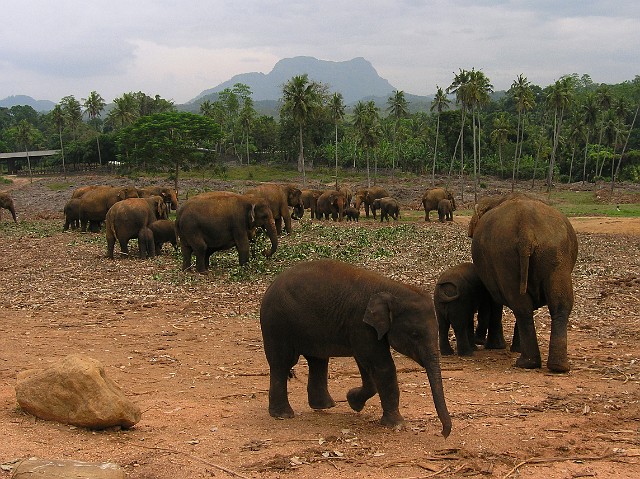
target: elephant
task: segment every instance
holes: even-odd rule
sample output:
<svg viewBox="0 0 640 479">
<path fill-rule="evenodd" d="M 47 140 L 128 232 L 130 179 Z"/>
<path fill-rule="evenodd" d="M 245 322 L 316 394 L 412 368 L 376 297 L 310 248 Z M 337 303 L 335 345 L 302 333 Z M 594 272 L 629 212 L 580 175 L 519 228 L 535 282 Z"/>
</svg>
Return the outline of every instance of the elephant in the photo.
<svg viewBox="0 0 640 479">
<path fill-rule="evenodd" d="M 351 188 L 347 187 L 349 186 L 344 186 L 339 189 L 339 190 L 345 197 L 346 201 L 345 205 L 351 205 L 351 203 L 353 195 Z"/>
<path fill-rule="evenodd" d="M 270 368 L 269 403 L 269 414 L 276 418 L 290 418 L 295 416 L 288 399 L 287 382 L 290 371 L 302 354 L 309 364 L 308 403 L 312 409 L 325 409 L 333 407 L 335 403 L 328 390 L 328 363 L 330 357 L 354 357 L 362 379 L 362 386 L 351 389 L 346 396 L 349 404 L 354 411 L 361 411 L 369 398 L 379 393 L 383 411 L 381 423 L 389 427 L 402 427 L 404 420 L 399 411 L 399 386 L 390 347 L 414 360 L 426 370 L 436 410 L 442 425 L 442 435 L 447 438 L 451 430 L 451 420 L 446 405 L 442 382 L 437 340 L 437 326 L 431 294 L 418 288 L 392 280 L 377 273 L 334 260 L 323 259 L 296 264 L 278 275 L 264 294 L 260 308 L 260 321 L 265 354 Z"/>
<path fill-rule="evenodd" d="M 443 199 L 448 199 L 451 203 L 453 212 L 456 208 L 455 200 L 452 193 L 448 190 L 444 188 L 431 188 L 426 191 L 423 195 L 422 199 L 422 203 L 425 211 L 425 221 L 430 221 L 429 214 L 431 210 L 438 210 L 439 201 Z"/>
<path fill-rule="evenodd" d="M 364 203 L 366 218 L 369 218 L 369 209 L 375 199 L 386 197 L 390 196 L 387 190 L 381 187 L 371 187 L 357 190 L 354 197 L 354 205 L 356 209 L 360 209 L 360 205 Z M 376 219 L 376 211 L 372 210 L 373 218 Z"/>
<path fill-rule="evenodd" d="M 154 235 L 152 231 L 149 227 L 144 227 L 139 230 L 138 235 L 139 255 L 141 259 L 145 259 L 148 257 L 153 257 L 156 255 L 155 248 L 155 244 Z"/>
<path fill-rule="evenodd" d="M 177 248 L 177 239 L 175 229 L 175 222 L 168 219 L 159 219 L 150 224 L 148 228 L 152 231 L 153 235 L 155 250 L 155 255 L 160 255 L 164 243 L 171 243 L 175 251 Z"/>
<path fill-rule="evenodd" d="M 81 197 L 86 193 L 97 188 L 102 185 L 86 185 L 88 186 L 84 186 L 76 188 L 72 193 L 71 197 L 72 199 L 76 199 Z"/>
<path fill-rule="evenodd" d="M 508 195 L 485 197 L 478 204 L 469 224 L 469 235 L 472 239 L 471 252 L 477 273 L 495 302 L 510 308 L 515 315 L 521 356 L 516 361 L 516 366 L 523 368 L 540 368 L 542 364 L 537 340 L 533 315 L 533 311 L 547 304 L 551 318 L 551 328 L 547 367 L 551 372 L 567 372 L 570 368 L 567 353 L 567 335 L 568 319 L 574 303 L 572 279 L 571 275 L 577 259 L 578 243 L 575 232 L 567 217 L 554 208 L 539 200 L 520 193 L 513 193 Z"/>
<path fill-rule="evenodd" d="M 480 279 L 472 262 L 464 262 L 446 270 L 439 276 L 433 292 L 435 310 L 439 329 L 439 338 L 440 354 L 445 355 L 453 354 L 448 335 L 451 326 L 455 335 L 458 356 L 472 356 L 476 344 L 484 344 L 486 349 L 505 349 L 505 343 L 502 326 L 502 305 L 494 303 L 489 293 Z M 477 311 L 477 317 L 478 327 L 474 338 L 474 317 Z"/>
<path fill-rule="evenodd" d="M 142 198 L 153 196 L 161 196 L 164 200 L 170 210 L 177 210 L 178 206 L 178 201 L 177 194 L 176 190 L 167 187 L 153 186 L 148 186 L 150 187 L 137 188 L 138 196 Z"/>
<path fill-rule="evenodd" d="M 311 219 L 316 218 L 316 213 L 317 201 L 322 192 L 321 190 L 308 189 L 304 190 L 301 190 L 301 199 L 304 209 L 310 209 Z"/>
<path fill-rule="evenodd" d="M 453 221 L 453 206 L 450 199 L 445 198 L 440 200 L 437 207 L 439 221 L 442 222 L 449 221 Z"/>
<path fill-rule="evenodd" d="M 276 225 L 268 202 L 262 197 L 217 191 L 200 194 L 187 200 L 177 211 L 175 226 L 182 250 L 183 262 L 182 266 L 183 270 L 191 269 L 191 255 L 196 255 L 196 271 L 203 274 L 208 270 L 210 257 L 213 252 L 236 247 L 239 255 L 239 262 L 241 266 L 248 262 L 250 250 L 249 242 L 257 227 L 264 228 L 271 242 L 271 249 L 264 252 L 265 256 L 269 257 L 276 252 L 278 244 L 278 235 Z"/>
<path fill-rule="evenodd" d="M 396 222 L 400 215 L 400 209 L 398 201 L 392 197 L 384 197 L 382 198 L 378 198 L 374 200 L 371 206 L 375 217 L 375 212 L 380 209 L 380 223 L 385 219 L 389 222 L 389 217 L 392 217 Z"/>
<path fill-rule="evenodd" d="M 352 221 L 359 222 L 360 210 L 357 209 L 353 207 L 348 207 L 344 209 L 345 216 L 347 219 L 347 221 Z"/>
<path fill-rule="evenodd" d="M 248 190 L 244 193 L 264 198 L 270 206 L 278 235 L 282 235 L 282 223 L 284 219 L 285 230 L 288 235 L 292 233 L 291 219 L 301 218 L 304 212 L 304 207 L 301 200 L 301 190 L 292 184 L 281 185 L 273 183 L 265 183 Z M 294 207 L 294 214 L 290 215 L 289 207 Z"/>
<path fill-rule="evenodd" d="M 106 226 L 107 258 L 114 259 L 114 243 L 118 240 L 122 254 L 128 254 L 128 240 L 138 238 L 141 230 L 150 226 L 155 220 L 167 218 L 167 208 L 163 198 L 158 195 L 145 198 L 129 198 L 115 203 L 108 211 L 105 220 Z M 140 252 L 140 257 L 144 259 L 148 253 L 155 253 L 152 236 L 151 241 L 152 247 L 143 254 L 143 248 L 139 248 Z"/>
<path fill-rule="evenodd" d="M 65 222 L 63 227 L 63 231 L 67 231 L 71 226 L 71 229 L 75 229 L 79 228 L 80 224 L 80 218 L 79 214 L 80 210 L 80 205 L 81 201 L 80 198 L 72 198 L 65 204 L 64 208 Z"/>
<path fill-rule="evenodd" d="M 105 221 L 108 210 L 117 202 L 129 198 L 138 198 L 137 188 L 131 187 L 118 188 L 110 186 L 97 186 L 85 192 L 80 198 L 79 215 L 81 226 L 81 231 L 85 233 L 88 223 L 90 223 L 90 230 L 95 232 L 99 231 L 101 222 Z"/>
<path fill-rule="evenodd" d="M 318 220 L 329 219 L 329 215 L 335 221 L 342 221 L 344 216 L 344 209 L 346 205 L 346 198 L 342 192 L 335 190 L 325 190 L 318 198 L 316 208 L 316 217 Z"/>
<path fill-rule="evenodd" d="M 15 206 L 12 197 L 8 193 L 4 192 L 0 192 L 0 210 L 5 209 L 9 210 L 12 215 L 15 224 L 17 224 L 17 219 L 15 210 Z M 1 219 L 1 213 L 0 216 Z"/>
</svg>

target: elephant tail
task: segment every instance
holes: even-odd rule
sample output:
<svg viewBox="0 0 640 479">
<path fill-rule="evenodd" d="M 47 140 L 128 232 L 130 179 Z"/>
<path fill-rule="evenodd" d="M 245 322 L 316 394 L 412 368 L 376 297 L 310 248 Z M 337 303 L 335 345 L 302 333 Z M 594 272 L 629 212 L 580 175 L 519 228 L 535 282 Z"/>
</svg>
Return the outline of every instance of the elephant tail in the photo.
<svg viewBox="0 0 640 479">
<path fill-rule="evenodd" d="M 526 294 L 528 286 L 528 275 L 531 253 L 532 255 L 531 245 L 529 244 L 525 245 L 519 244 L 518 247 L 520 263 L 520 278 L 519 289 L 520 295 Z"/>
</svg>

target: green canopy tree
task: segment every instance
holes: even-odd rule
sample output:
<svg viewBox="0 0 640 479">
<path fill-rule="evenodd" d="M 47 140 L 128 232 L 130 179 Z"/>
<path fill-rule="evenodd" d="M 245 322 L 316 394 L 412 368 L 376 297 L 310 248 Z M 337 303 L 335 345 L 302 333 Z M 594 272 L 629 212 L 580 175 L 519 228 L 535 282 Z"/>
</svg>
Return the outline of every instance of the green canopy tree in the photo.
<svg viewBox="0 0 640 479">
<path fill-rule="evenodd" d="M 373 101 L 364 102 L 360 101 L 355 105 L 353 113 L 354 114 L 353 125 L 356 133 L 358 144 L 365 150 L 367 173 L 367 186 L 371 187 L 370 172 L 370 151 L 378 144 L 380 136 L 380 118 L 378 109 Z M 374 167 L 374 183 L 377 176 L 377 162 Z"/>
<path fill-rule="evenodd" d="M 433 161 L 432 168 L 432 186 L 435 186 L 435 171 L 438 148 L 438 139 L 440 131 L 440 116 L 443 110 L 448 109 L 450 104 L 450 101 L 442 88 L 437 85 L 437 91 L 431 104 L 430 109 L 431 112 L 436 111 L 436 129 Z"/>
<path fill-rule="evenodd" d="M 99 117 L 105 106 L 105 100 L 95 91 L 91 91 L 87 99 L 83 99 L 85 112 L 89 117 L 91 124 L 93 122 L 96 133 L 96 141 L 99 160 L 99 164 L 102 165 L 102 158 L 99 140 L 100 131 L 99 130 Z"/>
<path fill-rule="evenodd" d="M 575 85 L 573 76 L 564 76 L 556 82 L 551 88 L 547 98 L 547 105 L 554 110 L 553 137 L 552 147 L 547 178 L 547 192 L 550 192 L 555 164 L 555 160 L 563 121 L 565 113 L 568 109 L 573 101 Z"/>
<path fill-rule="evenodd" d="M 334 123 L 335 131 L 335 189 L 338 190 L 338 124 L 343 120 L 345 113 L 345 106 L 343 100 L 343 96 L 341 93 L 335 92 L 331 97 L 329 104 L 329 109 L 331 117 Z"/>
<path fill-rule="evenodd" d="M 191 113 L 185 112 L 166 112 L 141 117 L 135 123 L 121 131 L 118 137 L 118 141 L 121 151 L 126 151 L 130 157 L 146 161 L 148 164 L 169 165 L 173 168 L 175 189 L 178 190 L 180 169 L 198 154 L 198 148 L 205 147 L 218 141 L 221 135 L 219 125 L 209 118 Z"/>
<path fill-rule="evenodd" d="M 133 93 L 129 92 L 113 100 L 114 106 L 111 111 L 107 115 L 107 124 L 109 125 L 115 130 L 129 126 L 139 117 L 139 109 L 137 103 L 136 97 Z"/>
<path fill-rule="evenodd" d="M 68 125 L 73 134 L 73 141 L 77 140 L 79 127 L 82 125 L 82 106 L 73 95 L 63 97 L 60 101 L 60 104 L 65 115 L 66 124 Z"/>
<path fill-rule="evenodd" d="M 304 127 L 310 120 L 315 113 L 322 107 L 323 99 L 323 88 L 321 84 L 317 82 L 309 80 L 308 75 L 304 74 L 291 78 L 283 87 L 282 105 L 281 112 L 282 114 L 290 117 L 298 128 L 299 144 L 298 169 L 302 172 L 303 182 L 303 186 L 306 186 L 306 176 L 304 154 L 304 138 L 303 133 Z"/>
<path fill-rule="evenodd" d="M 529 80 L 521 73 L 514 81 L 509 89 L 508 93 L 512 98 L 515 104 L 516 110 L 518 114 L 516 136 L 516 141 L 513 167 L 511 191 L 514 190 L 519 162 L 522 152 L 522 146 L 524 130 L 524 116 L 526 112 L 533 109 L 535 105 L 535 98 Z"/>
<path fill-rule="evenodd" d="M 387 101 L 387 112 L 393 121 L 393 149 L 394 153 L 392 159 L 392 171 L 394 170 L 396 165 L 398 162 L 398 148 L 397 141 L 398 125 L 401 119 L 408 117 L 408 102 L 405 97 L 404 91 L 396 90 L 392 94 Z"/>
<path fill-rule="evenodd" d="M 51 117 L 53 122 L 56 127 L 58 132 L 61 151 L 63 174 L 66 179 L 66 174 L 65 157 L 63 141 L 63 135 L 62 135 L 65 122 L 65 117 L 64 113 L 60 104 L 56 104 L 51 113 Z"/>
<path fill-rule="evenodd" d="M 493 121 L 493 129 L 490 135 L 491 139 L 498 147 L 498 151 L 501 177 L 504 178 L 504 168 L 502 150 L 508 139 L 509 135 L 512 130 L 512 126 L 507 113 L 503 111 L 496 116 Z"/>
<path fill-rule="evenodd" d="M 16 139 L 24 148 L 26 153 L 28 169 L 30 180 L 30 182 L 33 182 L 33 178 L 30 160 L 29 150 L 29 146 L 35 138 L 36 131 L 32 124 L 27 121 L 23 119 L 17 124 L 16 129 Z"/>
</svg>

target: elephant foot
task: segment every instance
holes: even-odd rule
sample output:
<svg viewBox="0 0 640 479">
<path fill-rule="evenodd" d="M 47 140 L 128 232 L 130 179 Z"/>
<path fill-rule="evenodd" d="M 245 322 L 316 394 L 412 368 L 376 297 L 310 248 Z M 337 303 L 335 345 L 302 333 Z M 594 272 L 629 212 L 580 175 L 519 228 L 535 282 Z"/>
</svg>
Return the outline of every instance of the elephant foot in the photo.
<svg viewBox="0 0 640 479">
<path fill-rule="evenodd" d="M 541 358 L 526 358 L 521 355 L 516 361 L 515 366 L 521 368 L 528 369 L 532 369 L 541 368 Z"/>
<path fill-rule="evenodd" d="M 506 349 L 506 343 L 503 338 L 502 340 L 488 340 L 485 344 L 485 349 Z"/>
<path fill-rule="evenodd" d="M 464 348 L 466 349 L 459 349 L 458 352 L 458 356 L 464 356 L 468 357 L 473 356 L 474 352 L 474 349 L 472 348 L 468 348 L 470 349 Z"/>
<path fill-rule="evenodd" d="M 380 424 L 386 427 L 392 428 L 398 430 L 404 429 L 405 425 L 404 419 L 398 410 L 388 412 L 390 411 L 384 411 L 383 415 L 380 420 Z"/>
<path fill-rule="evenodd" d="M 560 373 L 565 373 L 569 372 L 570 368 L 569 363 L 567 359 L 559 361 L 549 359 L 547 363 L 547 367 L 551 372 Z"/>
<path fill-rule="evenodd" d="M 441 343 L 440 347 L 440 351 L 441 355 L 446 356 L 453 355 L 454 351 L 450 344 L 447 342 L 443 343 Z"/>
<path fill-rule="evenodd" d="M 521 349 L 519 345 L 520 344 L 512 343 L 511 347 L 510 348 L 510 352 L 519 353 L 521 353 Z"/>
<path fill-rule="evenodd" d="M 293 418 L 295 415 L 293 409 L 288 405 L 283 408 L 269 407 L 269 414 L 273 417 L 279 419 L 286 419 Z"/>
<path fill-rule="evenodd" d="M 364 407 L 369 396 L 364 398 L 363 399 L 362 388 L 354 388 L 348 391 L 347 395 L 347 399 L 350 406 L 353 410 L 357 412 L 361 411 Z"/>
<path fill-rule="evenodd" d="M 335 401 L 329 396 L 323 398 L 319 398 L 309 399 L 309 406 L 313 409 L 318 410 L 329 409 L 335 407 L 336 405 Z"/>
</svg>

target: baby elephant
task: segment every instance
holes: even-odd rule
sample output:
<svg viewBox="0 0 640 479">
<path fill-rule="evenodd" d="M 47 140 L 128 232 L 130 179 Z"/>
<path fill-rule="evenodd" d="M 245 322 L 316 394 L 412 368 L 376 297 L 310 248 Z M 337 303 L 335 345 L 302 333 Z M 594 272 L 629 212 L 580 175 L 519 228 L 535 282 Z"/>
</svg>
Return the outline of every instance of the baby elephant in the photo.
<svg viewBox="0 0 640 479">
<path fill-rule="evenodd" d="M 447 438 L 451 429 L 451 419 L 447 410 L 442 383 L 437 341 L 437 326 L 431 295 L 419 288 L 389 279 L 377 273 L 334 260 L 318 260 L 297 264 L 279 275 L 265 292 L 260 309 L 260 320 L 265 352 L 270 368 L 269 414 L 277 418 L 292 418 L 295 414 L 288 401 L 287 380 L 291 369 L 302 355 L 306 358 L 309 368 L 307 392 L 309 405 L 314 409 L 332 408 L 335 404 L 328 390 L 328 365 L 330 357 L 355 357 L 363 383 L 347 392 L 348 404 L 356 411 L 361 411 L 370 397 L 379 394 L 383 412 L 381 424 L 391 427 L 402 427 L 404 420 L 399 411 L 399 390 L 396 371 L 390 347 L 414 360 L 426 370 L 435 407 L 443 428 L 441 433 Z M 326 301 L 327 295 L 331 295 L 333 301 Z"/>
<path fill-rule="evenodd" d="M 0 209 L 4 208 L 10 211 L 12 215 L 14 221 L 17 225 L 17 219 L 13 200 L 9 194 L 4 192 L 0 192 Z M 1 219 L 1 212 L 0 217 Z"/>
<path fill-rule="evenodd" d="M 434 291 L 434 302 L 439 331 L 439 342 L 441 355 L 452 355 L 453 351 L 448 338 L 450 326 L 454 328 L 458 355 L 465 356 L 472 355 L 476 344 L 484 344 L 486 349 L 505 349 L 505 343 L 501 322 L 502 312 L 502 306 L 494 302 L 478 275 L 473 263 L 465 262 L 444 271 L 438 279 Z M 474 316 L 477 311 L 478 325 L 474 338 Z M 488 331 L 488 337 L 485 343 L 485 336 Z"/>
<path fill-rule="evenodd" d="M 445 198 L 439 201 L 437 211 L 438 209 L 438 217 L 440 222 L 453 221 L 453 213 L 454 207 L 451 201 Z"/>
<path fill-rule="evenodd" d="M 373 201 L 372 207 L 374 211 L 380 209 L 380 223 L 385 219 L 389 222 L 390 215 L 394 220 L 398 220 L 400 213 L 400 209 L 398 201 L 392 197 L 383 197 Z"/>
<path fill-rule="evenodd" d="M 139 255 L 141 259 L 151 258 L 155 256 L 154 238 L 153 233 L 150 228 L 144 227 L 139 230 L 138 235 Z"/>
<path fill-rule="evenodd" d="M 162 219 L 153 222 L 147 227 L 152 231 L 155 245 L 155 255 L 161 255 L 162 246 L 166 243 L 171 243 L 175 251 L 177 248 L 177 241 L 174 221 L 166 219 Z"/>
<path fill-rule="evenodd" d="M 348 207 L 344 209 L 344 215 L 346 216 L 347 220 L 348 221 L 352 221 L 359 222 L 360 210 L 353 207 Z"/>
</svg>

